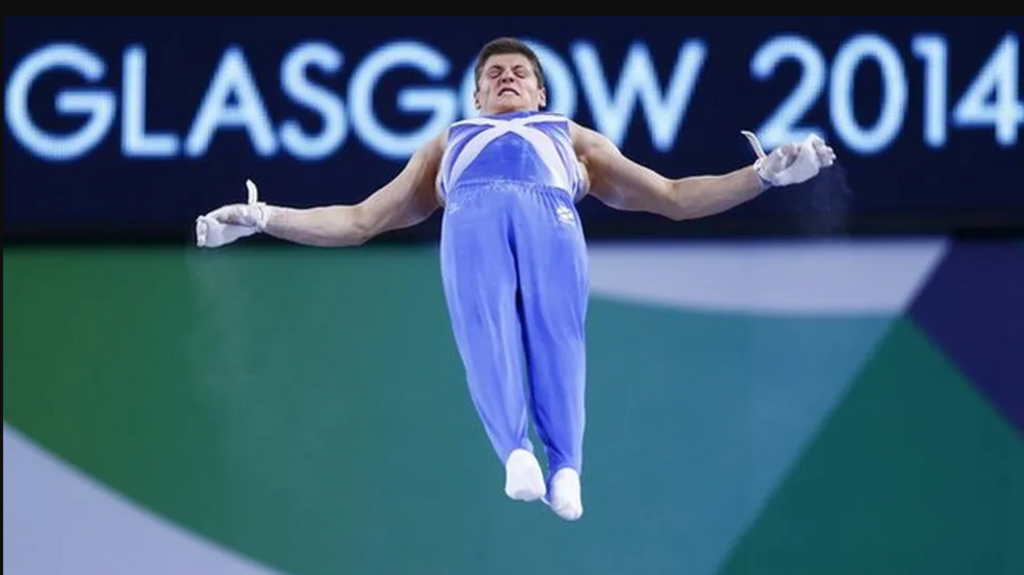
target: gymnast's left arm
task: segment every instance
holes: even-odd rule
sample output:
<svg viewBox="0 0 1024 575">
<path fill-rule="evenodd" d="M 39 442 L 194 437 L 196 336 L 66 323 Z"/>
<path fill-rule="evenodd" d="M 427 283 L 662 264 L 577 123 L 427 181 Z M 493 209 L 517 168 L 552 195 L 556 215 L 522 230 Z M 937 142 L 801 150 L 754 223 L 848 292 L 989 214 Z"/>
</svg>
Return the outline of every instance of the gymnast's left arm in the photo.
<svg viewBox="0 0 1024 575">
<path fill-rule="evenodd" d="M 571 130 L 574 146 L 589 178 L 589 193 L 610 207 L 625 211 L 643 211 L 663 216 L 676 221 L 706 217 L 720 213 L 753 199 L 769 188 L 799 183 L 817 175 L 820 168 L 832 164 L 835 153 L 818 138 L 810 138 L 804 142 L 787 144 L 766 155 L 752 134 L 746 134 L 758 157 L 753 163 L 724 174 L 700 175 L 671 179 L 628 158 L 605 136 L 574 123 Z"/>
</svg>

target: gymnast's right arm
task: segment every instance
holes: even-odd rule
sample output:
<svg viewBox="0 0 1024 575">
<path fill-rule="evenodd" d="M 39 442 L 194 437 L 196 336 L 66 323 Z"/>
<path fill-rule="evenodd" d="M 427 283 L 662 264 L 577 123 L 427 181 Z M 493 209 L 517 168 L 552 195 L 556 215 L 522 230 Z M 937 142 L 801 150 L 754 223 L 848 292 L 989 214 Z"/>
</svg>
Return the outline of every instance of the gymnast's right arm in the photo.
<svg viewBox="0 0 1024 575">
<path fill-rule="evenodd" d="M 435 179 L 443 152 L 445 136 L 444 132 L 416 151 L 399 174 L 392 180 L 359 203 L 298 208 L 266 204 L 250 200 L 250 204 L 234 204 L 217 209 L 197 219 L 197 243 L 202 247 L 217 247 L 259 231 L 290 242 L 317 247 L 339 247 L 358 246 L 378 235 L 393 230 L 413 226 L 425 220 L 440 207 L 435 191 Z M 230 232 L 231 227 L 240 231 Z"/>
</svg>

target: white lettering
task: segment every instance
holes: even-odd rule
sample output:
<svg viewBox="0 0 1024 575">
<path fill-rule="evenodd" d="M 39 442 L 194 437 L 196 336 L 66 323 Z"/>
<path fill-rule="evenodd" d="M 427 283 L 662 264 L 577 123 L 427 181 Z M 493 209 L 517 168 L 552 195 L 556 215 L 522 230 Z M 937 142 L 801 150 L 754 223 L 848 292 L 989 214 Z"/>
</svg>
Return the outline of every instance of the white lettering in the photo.
<svg viewBox="0 0 1024 575">
<path fill-rule="evenodd" d="M 401 159 L 409 156 L 424 142 L 442 131 L 445 127 L 456 119 L 456 101 L 452 90 L 440 88 L 412 88 L 401 91 L 397 97 L 398 108 L 405 113 L 428 113 L 429 121 L 411 134 L 402 135 L 391 131 L 381 124 L 374 111 L 373 102 L 374 90 L 381 76 L 393 69 L 403 66 L 413 67 L 422 72 L 431 80 L 438 80 L 447 74 L 450 66 L 448 60 L 433 48 L 419 42 L 398 42 L 383 46 L 370 53 L 354 73 L 350 86 L 349 99 L 352 109 L 353 123 L 364 142 L 380 154 L 391 159 Z"/>
<path fill-rule="evenodd" d="M 771 38 L 756 50 L 750 62 L 750 70 L 753 77 L 759 80 L 767 80 L 773 77 L 778 69 L 786 63 L 792 62 L 796 64 L 798 73 L 795 83 L 786 96 L 782 97 L 756 132 L 762 144 L 769 150 L 789 142 L 801 140 L 813 133 L 822 134 L 820 127 L 800 124 L 823 93 L 827 77 L 827 64 L 824 53 L 807 37 L 786 34 Z"/>
<path fill-rule="evenodd" d="M 861 35 L 843 44 L 836 55 L 833 65 L 829 97 L 829 107 L 832 121 L 838 134 L 847 145 L 859 153 L 866 155 L 879 153 L 888 147 L 902 128 L 908 97 L 905 72 L 899 55 L 895 48 L 884 39 L 876 35 Z M 881 110 L 874 126 L 864 127 L 859 124 L 854 111 L 854 79 L 862 63 L 868 60 L 874 60 L 880 68 L 882 80 Z"/>
<path fill-rule="evenodd" d="M 666 95 L 662 95 L 658 78 L 646 44 L 635 43 L 630 46 L 613 97 L 610 93 L 601 63 L 602 59 L 596 47 L 588 42 L 577 42 L 571 48 L 597 129 L 618 145 L 623 143 L 638 100 L 641 104 L 654 147 L 663 152 L 668 151 L 674 144 L 686 112 L 707 53 L 705 42 L 693 40 L 681 45 Z"/>
<path fill-rule="evenodd" d="M 326 88 L 313 83 L 305 74 L 307 68 L 314 67 L 331 74 L 338 72 L 343 64 L 343 55 L 332 46 L 320 43 L 308 43 L 300 46 L 286 55 L 281 68 L 281 80 L 284 93 L 294 101 L 304 105 L 316 112 L 323 119 L 323 129 L 318 135 L 310 136 L 304 133 L 298 120 L 288 119 L 282 125 L 280 131 L 282 144 L 293 156 L 305 160 L 316 160 L 328 156 L 341 146 L 348 135 L 348 122 L 341 98 Z"/>
<path fill-rule="evenodd" d="M 177 155 L 179 147 L 179 138 L 173 134 L 146 134 L 146 91 L 147 66 L 145 49 L 140 46 L 131 46 L 126 50 L 123 60 L 123 80 L 122 95 L 123 105 L 122 136 L 122 153 L 129 157 L 164 157 Z"/>
<path fill-rule="evenodd" d="M 82 115 L 88 118 L 85 124 L 75 132 L 63 136 L 46 131 L 35 123 L 29 107 L 29 94 L 35 82 L 46 73 L 58 69 L 71 69 L 91 84 L 100 81 L 107 71 L 104 61 L 90 51 L 78 45 L 61 43 L 45 46 L 29 54 L 13 70 L 8 80 L 5 92 L 5 118 L 13 136 L 32 152 L 44 159 L 56 161 L 75 160 L 97 146 L 109 130 L 113 122 L 116 103 L 115 97 L 109 90 L 95 89 L 64 90 L 58 93 L 55 99 L 56 111 L 63 115 Z"/>
<path fill-rule="evenodd" d="M 209 88 L 203 100 L 186 142 L 186 153 L 191 156 L 205 155 L 215 132 L 223 127 L 238 127 L 246 129 L 257 153 L 262 156 L 273 156 L 278 150 L 278 144 L 261 95 L 256 85 L 241 48 L 233 46 L 225 51 Z M 234 106 L 228 102 L 233 95 L 237 100 Z"/>
<path fill-rule="evenodd" d="M 424 142 L 461 117 L 473 116 L 474 60 L 454 75 L 451 59 L 426 43 L 411 40 L 385 43 L 354 65 L 348 87 L 322 79 L 339 77 L 346 62 L 341 50 L 326 42 L 302 42 L 282 55 L 277 91 L 263 94 L 241 45 L 229 46 L 221 55 L 199 101 L 193 104 L 195 113 L 190 125 L 177 131 L 155 131 L 151 124 L 161 117 L 160 111 L 150 109 L 147 92 L 150 70 L 144 45 L 130 45 L 123 53 L 121 151 L 128 158 L 202 157 L 208 153 L 218 132 L 237 129 L 246 135 L 256 155 L 269 158 L 281 153 L 306 161 L 317 161 L 337 152 L 353 133 L 372 153 L 402 162 Z M 606 78 L 596 47 L 583 41 L 571 47 L 571 60 L 541 42 L 527 39 L 544 66 L 548 95 L 547 111 L 575 117 L 580 99 L 577 73 L 595 125 L 621 146 L 639 103 L 655 148 L 667 152 L 676 141 L 707 53 L 702 41 L 683 43 L 664 90 L 645 44 L 631 45 L 618 78 Z M 71 134 L 48 133 L 33 117 L 31 91 L 40 76 L 59 68 L 71 69 L 90 84 L 102 81 L 107 68 L 104 60 L 81 46 L 55 43 L 27 55 L 14 70 L 7 82 L 5 104 L 7 122 L 13 136 L 35 155 L 48 160 L 72 160 L 90 152 L 109 135 L 116 111 L 118 91 L 107 88 L 66 89 L 55 97 L 59 115 L 85 115 L 88 121 Z M 386 75 L 400 68 L 411 69 L 424 76 L 423 84 L 402 87 L 390 94 L 379 91 Z M 397 112 L 408 117 L 422 117 L 422 124 L 411 130 L 399 130 L 387 125 L 377 107 L 393 97 Z M 312 112 L 312 118 L 270 115 L 288 113 L 284 104 Z"/>
</svg>

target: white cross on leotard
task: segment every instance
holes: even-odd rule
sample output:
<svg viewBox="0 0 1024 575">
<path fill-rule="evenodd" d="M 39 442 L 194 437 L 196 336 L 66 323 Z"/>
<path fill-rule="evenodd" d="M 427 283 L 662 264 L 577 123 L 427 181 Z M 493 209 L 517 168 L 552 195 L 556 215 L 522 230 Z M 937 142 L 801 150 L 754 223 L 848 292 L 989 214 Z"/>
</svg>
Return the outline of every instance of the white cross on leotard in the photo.
<svg viewBox="0 0 1024 575">
<path fill-rule="evenodd" d="M 565 122 L 565 117 L 545 114 L 508 119 L 486 118 L 472 118 L 460 121 L 459 124 L 473 124 L 491 126 L 486 129 L 471 135 L 467 134 L 463 136 L 472 138 L 464 147 L 452 166 L 447 178 L 446 188 L 454 184 L 465 170 L 487 145 L 499 137 L 510 132 L 519 135 L 531 144 L 541 159 L 551 172 L 557 186 L 572 194 L 573 190 L 570 184 L 570 178 L 553 141 L 551 136 L 529 125 L 542 122 Z"/>
</svg>

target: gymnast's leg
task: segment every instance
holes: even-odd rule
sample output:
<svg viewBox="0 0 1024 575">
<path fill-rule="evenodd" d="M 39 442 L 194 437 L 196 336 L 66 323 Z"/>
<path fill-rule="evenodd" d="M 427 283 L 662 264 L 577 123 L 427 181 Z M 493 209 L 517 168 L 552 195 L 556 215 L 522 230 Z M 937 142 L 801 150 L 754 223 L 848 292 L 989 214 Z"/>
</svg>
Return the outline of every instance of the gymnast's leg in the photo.
<svg viewBox="0 0 1024 575">
<path fill-rule="evenodd" d="M 509 240 L 509 221 L 505 205 L 508 199 L 490 189 L 460 188 L 451 191 L 442 223 L 440 249 L 443 285 L 455 339 L 464 367 L 471 398 L 495 452 L 505 465 L 505 491 L 510 498 L 527 501 L 539 499 L 546 494 L 545 480 L 528 435 L 528 420 L 522 366 L 522 350 L 520 325 L 516 307 L 517 271 Z"/>
<path fill-rule="evenodd" d="M 531 399 L 538 435 L 543 442 L 548 456 L 550 478 L 548 500 L 553 510 L 566 520 L 577 520 L 583 513 L 580 491 L 585 421 L 584 401 L 586 373 L 585 330 L 589 284 L 586 247 L 579 216 L 569 195 L 558 189 L 540 188 L 524 194 L 514 218 L 514 245 L 521 289 L 521 308 Z"/>
</svg>

